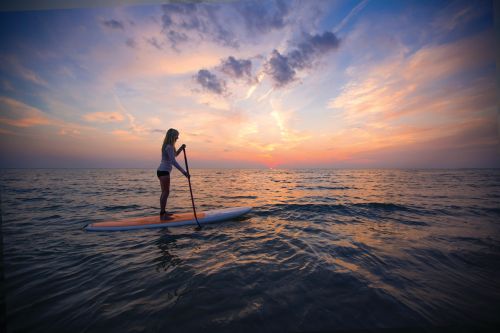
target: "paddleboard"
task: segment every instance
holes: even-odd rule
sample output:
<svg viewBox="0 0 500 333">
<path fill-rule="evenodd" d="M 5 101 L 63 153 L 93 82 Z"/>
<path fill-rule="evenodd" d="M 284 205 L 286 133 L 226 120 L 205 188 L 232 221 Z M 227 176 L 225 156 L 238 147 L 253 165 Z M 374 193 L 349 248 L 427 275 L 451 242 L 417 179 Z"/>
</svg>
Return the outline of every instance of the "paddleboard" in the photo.
<svg viewBox="0 0 500 333">
<path fill-rule="evenodd" d="M 197 224 L 193 212 L 189 213 L 182 213 L 170 215 L 168 220 L 161 220 L 159 215 L 155 216 L 132 218 L 115 221 L 98 222 L 89 224 L 84 227 L 85 230 L 90 231 L 112 231 L 127 230 L 151 228 L 157 228 L 172 227 Z M 204 224 L 228 220 L 248 213 L 253 207 L 234 207 L 230 208 L 220 209 L 197 212 L 197 216 L 200 224 Z"/>
</svg>

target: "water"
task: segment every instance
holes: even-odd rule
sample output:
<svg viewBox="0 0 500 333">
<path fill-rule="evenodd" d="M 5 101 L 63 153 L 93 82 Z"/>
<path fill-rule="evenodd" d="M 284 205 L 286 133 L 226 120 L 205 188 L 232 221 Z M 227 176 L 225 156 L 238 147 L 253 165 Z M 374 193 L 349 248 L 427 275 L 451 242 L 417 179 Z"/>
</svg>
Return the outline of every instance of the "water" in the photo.
<svg viewBox="0 0 500 333">
<path fill-rule="evenodd" d="M 1 170 L 1 177 L 6 315 L 8 331 L 64 332 L 199 332 L 274 332 L 386 328 L 487 327 L 498 324 L 497 312 L 500 307 L 500 170 L 192 170 L 192 182 L 198 210 L 253 205 L 254 211 L 240 219 L 206 226 L 198 233 L 191 227 L 100 233 L 85 232 L 81 229 L 86 223 L 159 213 L 159 183 L 153 170 L 90 170 Z M 190 211 L 190 198 L 186 178 L 174 173 L 168 208 L 177 212 Z"/>
</svg>

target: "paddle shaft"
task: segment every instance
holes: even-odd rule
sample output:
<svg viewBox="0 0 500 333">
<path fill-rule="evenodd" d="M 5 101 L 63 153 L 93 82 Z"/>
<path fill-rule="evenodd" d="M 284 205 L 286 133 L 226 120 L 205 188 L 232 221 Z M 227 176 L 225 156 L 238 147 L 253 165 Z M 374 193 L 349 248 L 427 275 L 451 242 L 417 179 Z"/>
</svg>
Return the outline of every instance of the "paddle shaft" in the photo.
<svg viewBox="0 0 500 333">
<path fill-rule="evenodd" d="M 189 186 L 191 197 L 192 205 L 195 219 L 197 223 L 199 228 L 201 228 L 201 226 L 199 222 L 197 217 L 195 205 L 194 200 L 191 183 L 190 178 L 191 177 L 187 177 L 188 179 Z M 186 170 L 189 176 L 189 171 L 188 162 L 186 154 L 186 150 L 187 149 L 183 148 L 185 162 Z"/>
</svg>

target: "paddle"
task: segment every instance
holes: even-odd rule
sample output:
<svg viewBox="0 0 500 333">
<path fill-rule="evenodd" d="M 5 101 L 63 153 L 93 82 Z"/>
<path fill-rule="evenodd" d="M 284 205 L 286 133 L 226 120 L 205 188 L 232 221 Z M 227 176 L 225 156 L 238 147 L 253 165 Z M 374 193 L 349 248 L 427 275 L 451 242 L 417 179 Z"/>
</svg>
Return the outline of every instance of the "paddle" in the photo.
<svg viewBox="0 0 500 333">
<path fill-rule="evenodd" d="M 193 210 L 196 222 L 197 222 L 198 226 L 196 229 L 197 230 L 201 230 L 201 226 L 197 218 L 196 210 L 194 200 L 192 189 L 189 172 L 188 162 L 186 154 L 186 148 L 184 147 L 183 149 L 185 162 L 186 170 L 187 174 L 189 175 L 188 179 L 190 192 L 191 196 Z"/>
</svg>

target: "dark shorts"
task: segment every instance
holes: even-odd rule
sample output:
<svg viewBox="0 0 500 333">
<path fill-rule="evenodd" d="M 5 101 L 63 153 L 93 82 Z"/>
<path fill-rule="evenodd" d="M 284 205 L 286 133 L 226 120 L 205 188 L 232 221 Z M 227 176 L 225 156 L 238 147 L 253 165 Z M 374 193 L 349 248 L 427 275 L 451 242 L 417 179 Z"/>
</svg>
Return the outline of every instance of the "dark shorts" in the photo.
<svg viewBox="0 0 500 333">
<path fill-rule="evenodd" d="M 167 171 L 163 171 L 157 170 L 157 175 L 158 177 L 165 176 L 169 176 L 169 172 Z"/>
</svg>

